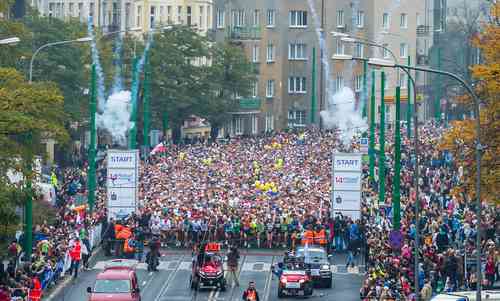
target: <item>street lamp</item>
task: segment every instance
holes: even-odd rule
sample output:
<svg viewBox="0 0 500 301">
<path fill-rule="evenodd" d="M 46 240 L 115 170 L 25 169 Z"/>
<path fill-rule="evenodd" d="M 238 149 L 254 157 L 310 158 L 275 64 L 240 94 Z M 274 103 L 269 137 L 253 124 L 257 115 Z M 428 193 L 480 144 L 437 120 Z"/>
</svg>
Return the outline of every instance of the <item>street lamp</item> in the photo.
<svg viewBox="0 0 500 301">
<path fill-rule="evenodd" d="M 80 43 L 93 41 L 91 37 L 84 37 L 79 39 L 63 41 L 47 43 L 48 44 L 43 45 L 36 50 L 32 56 L 30 63 L 29 72 L 29 82 L 31 85 L 32 81 L 32 75 L 33 63 L 36 56 L 40 51 L 48 47 L 66 44 L 75 43 Z"/>
<path fill-rule="evenodd" d="M 20 42 L 20 38 L 16 37 L 10 37 L 12 38 L 8 38 L 0 40 L 0 45 L 8 45 L 15 44 L 19 42 Z"/>
<path fill-rule="evenodd" d="M 476 120 L 475 124 L 476 138 L 475 144 L 476 168 L 476 213 L 478 221 L 476 239 L 476 253 L 477 283 L 476 300 L 481 300 L 482 271 L 481 270 L 481 234 L 480 229 L 481 215 L 482 211 L 480 194 L 481 190 L 481 153 L 483 149 L 480 139 L 481 126 L 480 121 L 480 101 L 479 99 L 473 90 L 466 82 L 466 81 L 459 76 L 453 73 L 441 70 L 412 66 L 401 65 L 391 61 L 376 59 L 369 59 L 369 64 L 384 67 L 408 69 L 419 71 L 448 76 L 458 81 L 467 91 L 473 99 L 474 103 L 474 112 Z M 417 137 L 417 132 L 414 133 Z M 418 227 L 416 232 L 418 233 Z"/>
</svg>

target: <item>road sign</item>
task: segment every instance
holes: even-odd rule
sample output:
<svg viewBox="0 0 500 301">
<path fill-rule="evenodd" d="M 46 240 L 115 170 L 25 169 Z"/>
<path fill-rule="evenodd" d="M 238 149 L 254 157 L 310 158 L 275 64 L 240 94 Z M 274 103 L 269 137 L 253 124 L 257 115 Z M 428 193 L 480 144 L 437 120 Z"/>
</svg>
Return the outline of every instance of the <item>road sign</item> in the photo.
<svg viewBox="0 0 500 301">
<path fill-rule="evenodd" d="M 108 218 L 113 218 L 118 219 L 126 217 L 136 210 L 138 205 L 138 178 L 139 156 L 138 150 L 108 150 L 107 163 L 107 196 Z"/>
</svg>

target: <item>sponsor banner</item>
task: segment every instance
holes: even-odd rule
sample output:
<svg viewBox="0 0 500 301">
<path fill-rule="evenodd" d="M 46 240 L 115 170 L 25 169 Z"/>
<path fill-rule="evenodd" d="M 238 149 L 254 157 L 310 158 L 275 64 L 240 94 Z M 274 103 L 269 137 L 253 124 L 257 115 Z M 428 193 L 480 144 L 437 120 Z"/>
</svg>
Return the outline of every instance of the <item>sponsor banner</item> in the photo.
<svg viewBox="0 0 500 301">
<path fill-rule="evenodd" d="M 333 177 L 334 192 L 335 191 L 349 190 L 356 191 L 360 191 L 361 187 L 361 174 L 359 173 L 347 172 L 339 172 L 335 171 Z"/>
<path fill-rule="evenodd" d="M 126 188 L 134 188 L 137 186 L 136 179 L 137 177 L 135 169 L 122 169 L 108 168 L 107 177 L 108 177 L 107 181 L 108 187 L 119 188 L 123 187 Z"/>
<path fill-rule="evenodd" d="M 135 211 L 135 207 L 108 207 L 108 219 L 110 219 L 112 218 L 116 220 L 117 219 L 122 219 L 130 215 Z"/>
<path fill-rule="evenodd" d="M 339 171 L 350 171 L 361 172 L 362 166 L 362 161 L 361 154 L 357 153 L 334 153 L 333 156 L 333 169 L 335 173 Z"/>
<path fill-rule="evenodd" d="M 360 138 L 360 152 L 364 154 L 367 154 L 368 152 L 369 147 L 368 142 L 368 138 L 362 137 L 364 138 Z"/>
<path fill-rule="evenodd" d="M 361 195 L 360 191 L 333 191 L 332 196 L 332 207 L 334 211 L 354 210 L 355 211 L 359 210 L 361 205 Z"/>
<path fill-rule="evenodd" d="M 338 214 L 342 214 L 343 216 L 350 217 L 352 221 L 360 220 L 361 218 L 361 214 L 360 210 L 338 210 L 336 211 L 332 211 L 333 215 L 332 217 L 334 217 L 338 215 Z"/>
<path fill-rule="evenodd" d="M 108 168 L 120 168 L 135 169 L 137 165 L 138 159 L 138 152 L 134 150 L 130 151 L 122 150 L 108 150 L 107 165 Z"/>
<path fill-rule="evenodd" d="M 108 207 L 134 207 L 135 209 L 136 203 L 136 191 L 135 187 L 129 188 L 120 188 L 108 187 L 107 191 L 108 197 Z"/>
</svg>

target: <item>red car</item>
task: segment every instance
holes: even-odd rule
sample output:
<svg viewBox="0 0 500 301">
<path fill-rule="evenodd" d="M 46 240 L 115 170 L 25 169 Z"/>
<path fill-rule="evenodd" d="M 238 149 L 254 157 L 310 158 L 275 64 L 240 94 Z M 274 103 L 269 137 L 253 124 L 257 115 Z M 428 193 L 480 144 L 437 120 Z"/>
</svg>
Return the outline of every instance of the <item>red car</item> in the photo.
<svg viewBox="0 0 500 301">
<path fill-rule="evenodd" d="M 134 265 L 121 260 L 115 260 L 105 267 L 104 271 L 98 274 L 93 287 L 88 287 L 87 291 L 89 295 L 88 301 L 140 301 L 141 299 L 139 285 Z"/>
<path fill-rule="evenodd" d="M 280 280 L 278 290 L 278 298 L 282 298 L 288 295 L 291 296 L 311 296 L 313 293 L 313 285 L 311 276 L 304 270 L 284 270 L 280 277 Z"/>
</svg>

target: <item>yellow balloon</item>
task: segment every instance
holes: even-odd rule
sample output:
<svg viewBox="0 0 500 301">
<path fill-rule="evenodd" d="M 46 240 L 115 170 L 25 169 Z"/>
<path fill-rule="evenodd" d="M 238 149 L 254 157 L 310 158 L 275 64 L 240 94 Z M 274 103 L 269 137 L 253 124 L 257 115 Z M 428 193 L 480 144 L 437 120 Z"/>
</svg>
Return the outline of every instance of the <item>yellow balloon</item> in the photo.
<svg viewBox="0 0 500 301">
<path fill-rule="evenodd" d="M 272 190 L 273 193 L 276 193 L 277 192 L 277 188 L 275 187 L 273 187 Z"/>
</svg>

